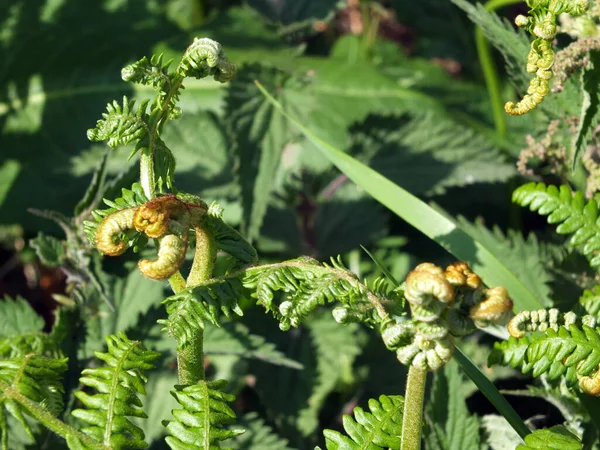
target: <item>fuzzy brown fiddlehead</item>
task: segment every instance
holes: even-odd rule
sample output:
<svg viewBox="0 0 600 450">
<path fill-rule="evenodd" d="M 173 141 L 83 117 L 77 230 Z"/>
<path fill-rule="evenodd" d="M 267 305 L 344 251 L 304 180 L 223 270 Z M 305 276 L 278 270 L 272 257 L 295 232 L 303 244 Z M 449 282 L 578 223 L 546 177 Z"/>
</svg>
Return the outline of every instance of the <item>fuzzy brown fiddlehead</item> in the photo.
<svg viewBox="0 0 600 450">
<path fill-rule="evenodd" d="M 123 233 L 133 228 L 133 218 L 136 212 L 135 208 L 129 208 L 110 213 L 97 227 L 95 243 L 98 250 L 107 255 L 112 256 L 117 256 L 125 252 L 127 248 L 127 242 L 121 237 Z"/>
</svg>

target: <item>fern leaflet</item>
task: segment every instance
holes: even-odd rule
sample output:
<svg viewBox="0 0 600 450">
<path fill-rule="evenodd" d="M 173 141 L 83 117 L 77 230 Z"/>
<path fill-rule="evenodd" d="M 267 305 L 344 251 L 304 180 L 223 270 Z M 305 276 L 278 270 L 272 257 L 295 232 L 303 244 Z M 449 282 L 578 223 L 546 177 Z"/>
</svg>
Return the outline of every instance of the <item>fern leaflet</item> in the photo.
<svg viewBox="0 0 600 450">
<path fill-rule="evenodd" d="M 367 412 L 359 407 L 354 408 L 354 418 L 349 415 L 343 415 L 343 425 L 348 437 L 334 430 L 323 430 L 326 441 L 326 449 L 331 450 L 358 450 L 362 449 L 379 450 L 390 448 L 400 448 L 404 400 L 401 396 L 389 396 L 381 395 L 378 400 L 370 399 L 368 403 L 371 412 Z"/>
<path fill-rule="evenodd" d="M 218 380 L 213 382 L 201 381 L 195 385 L 185 387 L 179 386 L 171 393 L 184 408 L 171 411 L 175 420 L 162 422 L 170 434 L 166 439 L 167 444 L 174 450 L 216 449 L 221 448 L 219 442 L 234 437 L 243 433 L 242 429 L 232 428 L 228 429 L 224 427 L 235 423 L 236 415 L 227 403 L 235 399 L 234 395 L 224 393 L 221 389 L 226 386 L 227 380 Z"/>
<path fill-rule="evenodd" d="M 143 430 L 129 421 L 128 416 L 146 418 L 138 394 L 145 394 L 144 384 L 147 380 L 143 372 L 153 367 L 152 362 L 160 357 L 160 353 L 145 349 L 139 341 L 130 341 L 123 332 L 118 335 L 107 336 L 108 353 L 95 352 L 95 356 L 107 363 L 105 367 L 83 370 L 80 382 L 89 388 L 97 389 L 98 393 L 92 395 L 79 390 L 75 395 L 87 409 L 75 409 L 72 415 L 91 425 L 82 429 L 83 432 L 106 446 L 116 450 L 131 448 L 146 448 Z"/>
<path fill-rule="evenodd" d="M 529 183 L 516 189 L 513 194 L 513 201 L 522 206 L 529 206 L 530 210 L 535 211 L 542 215 L 548 215 L 547 222 L 553 224 L 559 224 L 556 230 L 559 234 L 573 234 L 570 240 L 572 245 L 582 247 L 583 252 L 589 259 L 592 267 L 600 267 L 600 255 L 598 251 L 600 247 L 600 222 L 598 218 L 598 203 L 593 199 L 586 203 L 582 192 L 576 192 L 574 196 L 570 189 L 563 185 L 559 189 L 554 185 L 547 186 L 542 183 Z"/>
<path fill-rule="evenodd" d="M 113 148 L 119 145 L 125 145 L 137 140 L 141 140 L 149 131 L 147 124 L 148 118 L 146 111 L 149 100 L 142 101 L 136 110 L 135 105 L 135 100 L 130 100 L 124 96 L 122 107 L 116 100 L 107 105 L 107 113 L 103 113 L 103 119 L 98 120 L 95 128 L 88 130 L 87 135 L 88 139 L 92 141 L 107 141 L 108 145 Z"/>
</svg>

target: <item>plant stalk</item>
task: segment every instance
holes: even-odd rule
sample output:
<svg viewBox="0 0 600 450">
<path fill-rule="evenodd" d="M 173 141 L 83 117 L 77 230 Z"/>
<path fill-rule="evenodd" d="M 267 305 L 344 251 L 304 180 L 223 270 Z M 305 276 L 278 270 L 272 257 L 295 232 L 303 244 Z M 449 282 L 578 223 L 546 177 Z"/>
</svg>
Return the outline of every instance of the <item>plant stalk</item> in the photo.
<svg viewBox="0 0 600 450">
<path fill-rule="evenodd" d="M 400 450 L 420 450 L 421 446 L 421 434 L 423 418 L 423 409 L 427 372 L 425 369 L 417 367 L 411 365 L 409 369 L 405 393 L 405 399 L 403 417 L 401 443 Z"/>
<path fill-rule="evenodd" d="M 152 152 L 150 148 L 145 148 L 141 150 L 140 163 L 140 183 L 143 189 L 146 196 L 149 200 L 154 199 L 156 195 L 155 186 L 155 176 L 154 171 L 153 156 Z"/>
</svg>

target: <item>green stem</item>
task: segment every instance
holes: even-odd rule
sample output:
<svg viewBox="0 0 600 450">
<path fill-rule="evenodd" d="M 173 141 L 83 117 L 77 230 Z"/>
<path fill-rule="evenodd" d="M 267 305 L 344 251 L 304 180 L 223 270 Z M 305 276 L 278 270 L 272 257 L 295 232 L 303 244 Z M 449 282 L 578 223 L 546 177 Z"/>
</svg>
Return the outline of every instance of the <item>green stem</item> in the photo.
<svg viewBox="0 0 600 450">
<path fill-rule="evenodd" d="M 186 283 L 180 271 L 178 271 L 168 279 L 171 288 L 174 293 L 177 294 L 183 291 L 186 287 Z"/>
<path fill-rule="evenodd" d="M 1 382 L 0 385 L 4 391 L 3 397 L 11 399 L 18 403 L 34 418 L 49 429 L 66 440 L 70 436 L 75 437 L 91 450 L 105 450 L 106 448 L 103 444 L 77 430 L 59 419 L 37 403 L 31 400 L 20 393 L 13 387 Z"/>
<path fill-rule="evenodd" d="M 421 446 L 421 434 L 423 418 L 423 410 L 425 389 L 427 374 L 427 370 L 417 367 L 411 365 L 409 369 L 405 393 L 405 399 L 403 417 L 401 443 L 400 450 L 419 450 Z"/>
<path fill-rule="evenodd" d="M 475 38 L 479 61 L 483 74 L 492 107 L 494 121 L 497 133 L 503 137 L 507 135 L 507 130 L 506 117 L 500 90 L 500 84 L 496 67 L 491 54 L 491 49 L 489 44 L 480 28 L 476 28 L 475 34 Z M 485 5 L 485 9 L 491 13 L 503 7 L 522 2 L 522 0 L 490 0 Z"/>
<path fill-rule="evenodd" d="M 141 150 L 140 165 L 140 183 L 143 189 L 146 196 L 149 200 L 153 199 L 156 195 L 155 188 L 155 178 L 153 156 L 151 148 L 145 148 Z"/>
<path fill-rule="evenodd" d="M 188 343 L 185 347 L 178 347 L 177 354 L 179 383 L 182 385 L 193 385 L 205 379 L 203 349 L 203 328 L 197 326 L 193 328 L 192 336 L 187 336 Z M 210 232 L 201 226 L 195 226 L 196 236 L 196 247 L 194 259 L 186 285 L 188 287 L 196 285 L 209 280 L 212 276 L 217 249 L 214 238 Z"/>
</svg>

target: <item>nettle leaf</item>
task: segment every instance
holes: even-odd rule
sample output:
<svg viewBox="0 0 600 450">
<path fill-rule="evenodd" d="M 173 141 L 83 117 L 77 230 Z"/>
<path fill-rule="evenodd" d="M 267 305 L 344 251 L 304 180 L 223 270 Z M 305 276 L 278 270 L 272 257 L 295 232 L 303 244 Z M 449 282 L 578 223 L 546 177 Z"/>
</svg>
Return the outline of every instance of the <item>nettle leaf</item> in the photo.
<svg viewBox="0 0 600 450">
<path fill-rule="evenodd" d="M 508 235 L 504 235 L 498 226 L 494 226 L 493 230 L 489 230 L 480 220 L 472 224 L 463 217 L 459 217 L 458 221 L 460 227 L 474 239 L 486 246 L 497 258 L 505 263 L 513 273 L 518 274 L 520 279 L 543 305 L 551 306 L 551 291 L 548 284 L 553 280 L 545 264 L 547 257 L 536 236 L 532 233 L 525 239 L 520 232 L 509 230 Z"/>
<path fill-rule="evenodd" d="M 450 186 L 463 186 L 475 183 L 504 181 L 515 174 L 514 167 L 506 162 L 501 152 L 482 135 L 448 117 L 443 117 L 428 115 L 414 116 L 403 115 L 399 116 L 370 116 L 363 122 L 351 128 L 352 143 L 351 152 L 360 160 L 414 194 L 441 194 Z"/>
<path fill-rule="evenodd" d="M 464 450 L 476 450 L 480 449 L 479 421 L 477 416 L 470 414 L 465 402 L 466 398 L 472 389 L 459 371 L 458 363 L 452 361 L 444 367 L 443 371 L 436 371 L 431 400 L 428 404 L 428 414 L 431 429 L 428 442 L 432 449 L 447 450 L 459 449 Z"/>
<path fill-rule="evenodd" d="M 240 419 L 239 423 L 245 430 L 244 434 L 235 437 L 232 441 L 236 450 L 261 450 L 265 449 L 274 450 L 291 450 L 288 445 L 288 441 L 275 433 L 258 414 L 253 412 L 246 415 Z"/>
<path fill-rule="evenodd" d="M 13 160 L 5 160 L 0 167 L 0 207 L 1 207 L 13 184 L 15 180 L 19 174 L 21 167 L 17 161 Z"/>
<path fill-rule="evenodd" d="M 263 97 L 253 83 L 256 78 L 277 93 L 279 99 L 285 103 L 285 88 L 290 79 L 289 75 L 277 69 L 263 67 L 257 64 L 242 67 L 235 80 L 230 83 L 226 101 L 226 117 L 234 143 L 235 152 L 239 162 L 238 176 L 241 188 L 244 233 L 250 242 L 258 237 L 273 187 L 273 181 L 284 146 L 290 138 L 288 124 Z"/>
<path fill-rule="evenodd" d="M 17 297 L 14 301 L 9 296 L 0 301 L 0 337 L 10 337 L 15 335 L 35 333 L 40 333 L 44 326 L 44 321 L 42 317 L 37 314 L 26 300 L 21 297 Z"/>
<path fill-rule="evenodd" d="M 587 140 L 599 121 L 600 101 L 600 51 L 590 51 L 589 56 L 589 65 L 582 70 L 581 79 L 583 97 L 582 106 L 579 118 L 579 123 L 573 146 L 572 157 L 572 170 L 574 170 L 577 162 L 585 148 Z"/>
<path fill-rule="evenodd" d="M 37 255 L 45 266 L 50 267 L 58 267 L 64 262 L 66 255 L 66 250 L 62 242 L 58 239 L 54 237 L 46 235 L 42 233 L 38 233 L 38 236 L 30 241 L 31 247 L 35 249 Z"/>
<path fill-rule="evenodd" d="M 232 355 L 242 358 L 253 359 L 280 366 L 284 366 L 299 370 L 303 369 L 303 365 L 287 357 L 284 354 L 277 350 L 275 344 L 267 342 L 265 338 L 259 335 L 251 333 L 247 326 L 239 322 L 229 322 L 220 327 L 210 326 L 206 327 L 204 335 L 204 353 L 207 355 Z"/>
<path fill-rule="evenodd" d="M 515 448 L 524 441 L 521 438 L 504 417 L 499 415 L 486 415 L 481 418 L 481 427 L 485 434 L 485 443 L 490 446 L 490 450 L 511 450 Z"/>
<path fill-rule="evenodd" d="M 580 440 L 563 426 L 555 426 L 548 429 L 540 429 L 536 430 L 531 434 L 525 437 L 525 445 L 519 445 L 515 450 L 581 450 L 583 446 Z"/>
</svg>

